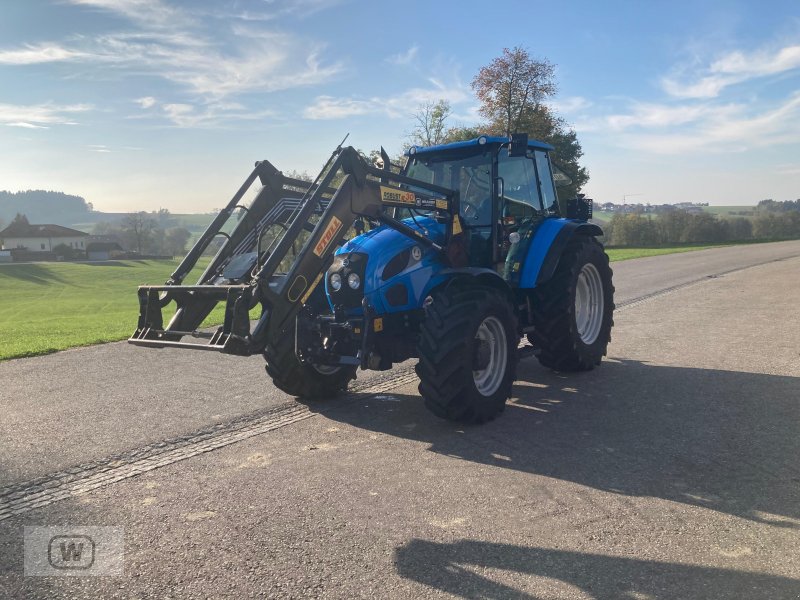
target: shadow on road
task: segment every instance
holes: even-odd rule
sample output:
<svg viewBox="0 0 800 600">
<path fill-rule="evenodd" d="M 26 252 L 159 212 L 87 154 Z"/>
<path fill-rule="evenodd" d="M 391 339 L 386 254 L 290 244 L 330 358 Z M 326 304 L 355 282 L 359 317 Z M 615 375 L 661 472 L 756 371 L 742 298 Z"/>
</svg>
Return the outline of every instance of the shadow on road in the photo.
<svg viewBox="0 0 800 600">
<path fill-rule="evenodd" d="M 800 529 L 800 378 L 704 369 L 655 366 L 635 361 L 608 361 L 591 373 L 557 374 L 527 363 L 520 371 L 529 374 L 515 384 L 513 398 L 497 421 L 480 426 L 463 426 L 438 420 L 425 410 L 419 396 L 388 395 L 359 398 L 353 404 L 317 404 L 310 407 L 332 419 L 362 428 L 428 443 L 430 451 L 469 461 L 570 481 L 597 489 L 629 496 L 653 497 L 697 506 L 780 527 Z"/>
<path fill-rule="evenodd" d="M 464 540 L 451 543 L 440 543 L 415 539 L 395 550 L 397 572 L 403 577 L 460 597 L 469 599 L 506 598 L 540 598 L 491 579 L 485 570 L 493 569 L 552 579 L 578 588 L 589 597 L 598 600 L 616 600 L 624 598 L 647 598 L 653 600 L 670 600 L 678 598 L 701 598 L 709 600 L 726 600 L 737 598 L 774 600 L 800 597 L 800 580 L 728 569 L 694 566 L 532 547 Z M 565 591 L 563 585 L 554 584 L 557 591 Z M 537 581 L 537 588 L 544 583 Z"/>
</svg>

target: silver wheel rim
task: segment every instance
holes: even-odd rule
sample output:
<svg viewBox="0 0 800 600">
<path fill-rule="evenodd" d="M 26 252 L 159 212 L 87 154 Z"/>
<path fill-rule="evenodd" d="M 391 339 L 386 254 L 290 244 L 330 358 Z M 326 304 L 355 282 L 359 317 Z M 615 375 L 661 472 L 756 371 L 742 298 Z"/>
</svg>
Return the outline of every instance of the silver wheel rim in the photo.
<svg viewBox="0 0 800 600">
<path fill-rule="evenodd" d="M 508 356 L 508 350 L 505 330 L 501 322 L 497 317 L 489 316 L 484 319 L 478 328 L 475 337 L 476 343 L 487 345 L 489 355 L 486 367 L 479 370 L 473 370 L 473 379 L 477 390 L 483 396 L 490 396 L 496 392 L 504 379 Z"/>
<path fill-rule="evenodd" d="M 587 263 L 582 268 L 578 277 L 575 298 L 575 317 L 578 334 L 583 342 L 588 345 L 593 344 L 597 339 L 601 329 L 603 320 L 604 304 L 603 283 L 598 269 L 592 263 Z"/>
<path fill-rule="evenodd" d="M 337 366 L 312 364 L 313 369 L 322 375 L 331 375 L 339 371 L 341 367 Z"/>
</svg>

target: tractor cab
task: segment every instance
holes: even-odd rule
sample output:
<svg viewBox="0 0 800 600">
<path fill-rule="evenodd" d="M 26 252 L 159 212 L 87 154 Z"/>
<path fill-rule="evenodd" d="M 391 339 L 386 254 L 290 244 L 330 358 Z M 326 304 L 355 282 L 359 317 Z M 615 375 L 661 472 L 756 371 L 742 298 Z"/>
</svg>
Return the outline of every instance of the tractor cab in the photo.
<svg viewBox="0 0 800 600">
<path fill-rule="evenodd" d="M 404 174 L 413 179 L 459 191 L 459 214 L 463 225 L 469 266 L 493 269 L 508 279 L 514 272 L 514 263 L 508 259 L 524 253 L 538 226 L 546 219 L 561 216 L 549 153 L 554 147 L 541 142 L 528 140 L 526 136 L 515 135 L 511 138 L 482 136 L 472 140 L 431 147 L 411 147 L 407 153 L 409 158 Z M 396 209 L 401 216 L 412 217 L 418 212 L 414 209 Z M 562 181 L 565 176 L 559 172 Z"/>
</svg>

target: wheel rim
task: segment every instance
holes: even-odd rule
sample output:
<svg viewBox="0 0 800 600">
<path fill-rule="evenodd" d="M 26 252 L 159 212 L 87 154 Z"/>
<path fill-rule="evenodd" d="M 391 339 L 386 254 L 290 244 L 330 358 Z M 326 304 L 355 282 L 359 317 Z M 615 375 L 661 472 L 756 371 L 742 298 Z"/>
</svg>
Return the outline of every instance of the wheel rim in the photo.
<svg viewBox="0 0 800 600">
<path fill-rule="evenodd" d="M 482 321 L 474 337 L 478 348 L 484 351 L 486 355 L 483 361 L 485 365 L 478 369 L 473 369 L 473 378 L 477 391 L 484 396 L 490 396 L 496 392 L 500 386 L 505 375 L 508 356 L 508 350 L 505 330 L 502 323 L 497 317 L 489 316 Z"/>
<path fill-rule="evenodd" d="M 324 365 L 318 365 L 312 363 L 311 365 L 313 369 L 322 375 L 331 375 L 339 371 L 342 368 L 338 366 Z"/>
<path fill-rule="evenodd" d="M 582 267 L 578 277 L 575 298 L 575 316 L 577 329 L 580 339 L 587 345 L 593 344 L 597 339 L 603 323 L 604 304 L 603 283 L 599 272 L 594 264 L 588 263 Z"/>
</svg>

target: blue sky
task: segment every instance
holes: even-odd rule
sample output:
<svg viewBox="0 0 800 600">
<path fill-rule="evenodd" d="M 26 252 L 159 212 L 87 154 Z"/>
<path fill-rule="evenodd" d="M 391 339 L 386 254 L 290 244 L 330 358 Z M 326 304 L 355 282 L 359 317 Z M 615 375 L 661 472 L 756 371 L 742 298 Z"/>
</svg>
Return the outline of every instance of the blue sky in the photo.
<svg viewBox="0 0 800 600">
<path fill-rule="evenodd" d="M 475 124 L 479 119 L 469 81 L 505 47 L 520 45 L 556 64 L 559 93 L 552 103 L 577 130 L 591 176 L 586 192 L 598 201 L 648 202 L 706 201 L 715 204 L 752 204 L 764 198 L 793 199 L 800 197 L 800 8 L 796 0 L 730 1 L 416 2 L 389 3 L 340 0 L 5 0 L 0 6 L 0 189 L 53 189 L 83 196 L 101 210 L 125 211 L 165 207 L 175 212 L 202 212 L 224 205 L 256 160 L 268 159 L 282 169 L 315 172 L 346 132 L 351 144 L 366 150 L 383 146 L 398 153 L 421 103 L 445 98 L 454 106 L 453 124 Z"/>
</svg>

